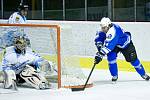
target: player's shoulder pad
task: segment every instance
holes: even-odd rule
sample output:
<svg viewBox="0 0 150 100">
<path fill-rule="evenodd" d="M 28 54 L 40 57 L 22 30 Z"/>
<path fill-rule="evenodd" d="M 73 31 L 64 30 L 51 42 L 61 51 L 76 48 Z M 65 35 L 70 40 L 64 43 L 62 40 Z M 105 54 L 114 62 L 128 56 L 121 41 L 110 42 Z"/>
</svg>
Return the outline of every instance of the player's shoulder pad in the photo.
<svg viewBox="0 0 150 100">
<path fill-rule="evenodd" d="M 9 46 L 11 47 L 6 47 L 5 50 L 5 55 L 13 53 L 15 53 L 14 46 Z"/>
<path fill-rule="evenodd" d="M 26 47 L 26 52 L 29 53 L 33 53 L 33 51 L 30 47 Z"/>
<path fill-rule="evenodd" d="M 99 37 L 106 37 L 106 33 L 101 31 L 98 32 Z"/>
<path fill-rule="evenodd" d="M 5 50 L 8 51 L 14 50 L 14 46 L 8 46 L 10 47 L 6 47 Z"/>
</svg>

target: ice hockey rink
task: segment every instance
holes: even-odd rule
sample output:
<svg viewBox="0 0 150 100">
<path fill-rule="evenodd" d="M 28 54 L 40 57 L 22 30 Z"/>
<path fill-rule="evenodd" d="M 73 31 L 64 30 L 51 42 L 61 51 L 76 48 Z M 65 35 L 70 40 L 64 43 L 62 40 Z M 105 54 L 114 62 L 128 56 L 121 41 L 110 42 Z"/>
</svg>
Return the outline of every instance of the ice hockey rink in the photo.
<svg viewBox="0 0 150 100">
<path fill-rule="evenodd" d="M 95 69 L 92 74 L 91 78 L 90 78 L 93 82 L 93 87 L 85 89 L 84 91 L 76 92 L 72 92 L 71 89 L 63 89 L 65 88 L 60 89 L 52 88 L 54 89 L 42 90 L 37 90 L 33 88 L 25 87 L 18 87 L 18 91 L 16 92 L 2 88 L 2 84 L 0 84 L 0 100 L 62 100 L 113 100 L 150 100 L 150 95 L 149 97 L 150 91 L 150 81 L 146 81 L 141 78 L 136 72 L 131 72 L 119 71 L 119 78 L 116 84 L 112 84 L 110 72 L 107 70 L 101 70 Z M 87 23 L 77 22 L 63 22 L 61 23 L 67 25 L 67 31 L 72 32 L 74 32 L 71 34 L 79 33 L 77 34 L 78 38 L 75 36 L 77 40 L 76 41 L 80 40 L 81 35 L 84 35 L 86 39 L 84 39 L 84 42 L 79 43 L 74 41 L 75 45 L 76 43 L 80 44 L 78 49 L 77 47 L 77 51 L 84 54 L 84 51 L 89 51 L 89 54 L 95 54 L 95 52 L 94 48 L 96 49 L 94 45 L 93 40 L 95 37 L 95 33 L 94 33 L 97 27 L 99 26 L 98 23 L 91 23 L 85 22 Z M 137 23 L 136 25 L 132 23 L 123 23 L 120 25 L 123 25 L 126 29 L 130 30 L 134 33 L 133 36 L 134 42 L 137 48 L 138 53 L 140 57 L 140 59 L 148 62 L 143 62 L 143 64 L 146 69 L 146 71 L 150 72 L 149 67 L 149 60 L 150 62 L 149 54 L 150 48 L 143 48 L 143 44 L 145 43 L 149 43 L 149 34 L 147 31 L 149 28 L 150 23 Z M 129 65 L 125 65 L 122 60 L 120 63 L 119 68 L 124 68 L 128 70 L 130 68 Z M 90 63 L 88 67 L 89 69 L 84 71 L 87 77 L 90 72 Z M 81 62 L 88 62 L 93 61 L 93 59 L 89 59 L 89 60 L 82 59 L 83 61 Z M 84 47 L 82 43 L 86 43 L 88 44 L 87 48 Z M 82 28 L 82 33 L 80 33 L 76 30 L 81 30 Z M 143 40 L 139 40 L 140 37 L 143 37 Z M 92 24 L 93 25 L 94 25 L 92 29 L 90 29 Z M 71 30 L 70 27 L 71 24 L 73 28 Z M 144 32 L 144 35 L 140 33 L 140 32 Z M 72 48 L 72 50 L 76 50 L 76 48 Z M 85 36 L 84 33 L 88 33 Z M 75 46 L 72 43 L 73 47 Z M 83 65 L 85 64 L 87 63 L 83 63 Z M 64 45 L 67 46 L 68 48 L 68 45 Z M 94 57 L 94 55 L 91 56 Z M 147 74 L 150 75 L 150 73 Z M 81 23 L 83 24 L 78 24 Z M 145 28 L 140 28 L 143 27 Z M 88 29 L 90 30 L 85 30 Z"/>
<path fill-rule="evenodd" d="M 2 89 L 2 85 L 1 83 L 0 94 L 0 100 L 149 100 L 150 98 L 149 96 L 150 92 L 150 81 L 146 81 L 141 78 L 136 72 L 124 72 L 120 71 L 119 74 L 119 78 L 116 84 L 112 83 L 111 81 L 111 77 L 109 71 L 105 70 L 94 70 L 90 79 L 93 81 L 94 85 L 92 88 L 88 88 L 83 91 L 73 92 L 72 93 L 71 89 L 55 89 L 41 90 L 37 90 L 32 88 L 26 87 L 18 87 L 18 92 L 15 92 L 11 90 Z M 88 75 L 90 71 L 91 70 L 86 70 L 85 73 L 86 74 Z"/>
</svg>

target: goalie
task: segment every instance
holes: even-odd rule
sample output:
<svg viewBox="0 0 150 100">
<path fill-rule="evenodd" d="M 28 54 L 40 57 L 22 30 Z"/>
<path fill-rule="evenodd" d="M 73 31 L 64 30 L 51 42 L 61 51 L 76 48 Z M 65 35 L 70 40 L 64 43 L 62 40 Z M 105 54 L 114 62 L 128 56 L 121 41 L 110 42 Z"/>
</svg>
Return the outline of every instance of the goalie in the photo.
<svg viewBox="0 0 150 100">
<path fill-rule="evenodd" d="M 53 69 L 52 64 L 47 61 L 43 59 L 36 53 L 32 51 L 32 49 L 27 46 L 26 39 L 22 38 L 24 37 L 17 36 L 19 37 L 15 37 L 14 41 L 14 45 L 6 48 L 4 56 L 2 61 L 2 65 L 4 76 L 4 88 L 8 89 L 13 87 L 14 83 L 17 83 L 17 85 L 21 84 L 25 82 L 29 84 L 33 87 L 37 89 L 45 89 L 50 88 L 50 84 L 49 83 L 46 79 L 43 74 L 39 74 L 41 73 L 41 69 L 45 69 L 45 71 L 48 70 L 46 71 L 52 72 Z"/>
</svg>

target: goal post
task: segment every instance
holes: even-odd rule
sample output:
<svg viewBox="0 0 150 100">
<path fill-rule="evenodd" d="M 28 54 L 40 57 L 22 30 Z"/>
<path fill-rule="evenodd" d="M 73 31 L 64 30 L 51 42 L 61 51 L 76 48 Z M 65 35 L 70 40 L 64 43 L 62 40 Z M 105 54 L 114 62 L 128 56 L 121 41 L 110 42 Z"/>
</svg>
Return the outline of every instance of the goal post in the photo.
<svg viewBox="0 0 150 100">
<path fill-rule="evenodd" d="M 84 74 L 79 66 L 79 58 L 75 55 L 71 53 L 75 51 L 70 51 L 71 47 L 69 43 L 73 41 L 69 36 L 67 37 L 63 35 L 65 35 L 69 35 L 69 32 L 66 34 L 68 32 L 64 29 L 62 30 L 60 26 L 58 25 L 40 24 L 0 24 L 0 37 L 2 38 L 3 35 L 7 33 L 11 30 L 20 31 L 18 32 L 23 32 L 28 35 L 29 38 L 31 43 L 31 48 L 41 55 L 44 58 L 55 63 L 57 67 L 57 87 L 60 88 L 76 88 L 83 87 L 83 86 L 85 83 L 87 77 Z M 87 86 L 87 87 L 91 87 L 93 83 L 89 83 Z M 79 41 L 74 41 L 77 42 Z M 63 34 L 64 32 L 65 34 Z"/>
</svg>

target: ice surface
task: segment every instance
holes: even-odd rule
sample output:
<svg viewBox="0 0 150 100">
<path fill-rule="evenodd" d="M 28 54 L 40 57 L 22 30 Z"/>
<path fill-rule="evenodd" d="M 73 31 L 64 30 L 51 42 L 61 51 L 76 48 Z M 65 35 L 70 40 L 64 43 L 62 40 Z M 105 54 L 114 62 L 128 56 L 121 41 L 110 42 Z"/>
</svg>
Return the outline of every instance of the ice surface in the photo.
<svg viewBox="0 0 150 100">
<path fill-rule="evenodd" d="M 18 92 L 14 92 L 11 90 L 2 89 L 0 86 L 0 100 L 150 100 L 150 81 L 146 81 L 141 78 L 137 73 L 133 72 L 119 72 L 119 78 L 116 84 L 112 84 L 111 79 L 111 77 L 109 71 L 103 70 L 94 70 L 94 71 L 90 79 L 92 79 L 94 82 L 94 86 L 91 88 L 85 89 L 84 91 L 78 92 L 73 92 L 69 89 L 55 89 L 41 90 L 37 90 L 33 88 L 21 87 L 18 88 L 19 91 Z M 85 72 L 88 76 L 90 70 L 86 70 Z"/>
</svg>

